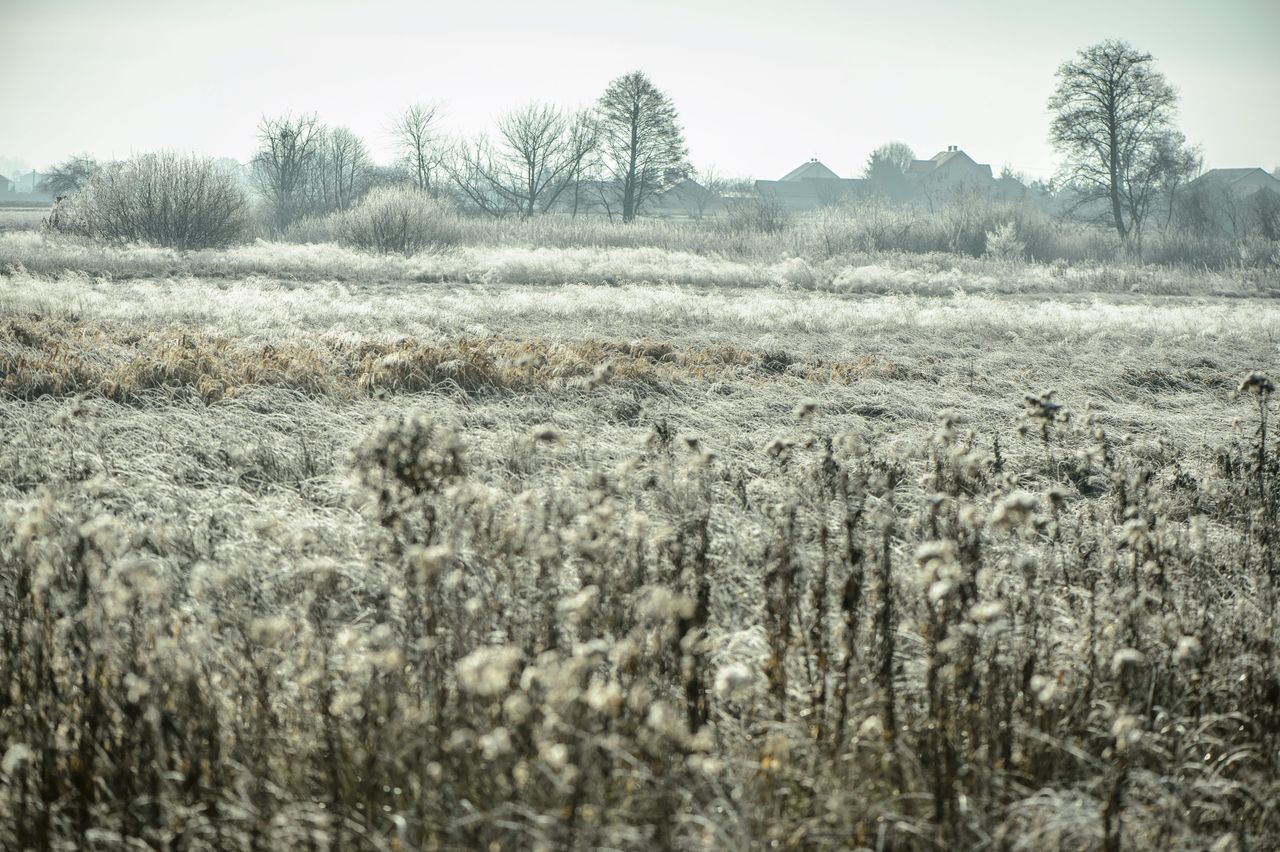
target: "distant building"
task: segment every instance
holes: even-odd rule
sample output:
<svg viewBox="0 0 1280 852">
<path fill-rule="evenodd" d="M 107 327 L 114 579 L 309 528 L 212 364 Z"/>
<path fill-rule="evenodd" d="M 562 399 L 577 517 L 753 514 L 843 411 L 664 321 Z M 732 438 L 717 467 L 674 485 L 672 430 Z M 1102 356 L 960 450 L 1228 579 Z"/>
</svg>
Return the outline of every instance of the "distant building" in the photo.
<svg viewBox="0 0 1280 852">
<path fill-rule="evenodd" d="M 955 145 L 927 160 L 914 160 L 908 168 L 906 177 L 916 192 L 916 200 L 922 200 L 931 207 L 943 205 L 960 195 L 982 194 L 998 200 L 1019 201 L 1028 197 L 1028 188 L 1016 178 L 1006 175 L 996 178 L 990 165 L 979 163 Z"/>
<path fill-rule="evenodd" d="M 22 194 L 32 194 L 38 191 L 42 182 L 47 176 L 34 170 L 15 173 L 12 179 L 12 192 Z"/>
<path fill-rule="evenodd" d="M 12 190 L 13 182 L 3 175 L 0 175 L 0 194 L 9 194 Z"/>
<path fill-rule="evenodd" d="M 814 158 L 775 181 L 755 181 L 757 195 L 776 199 L 787 211 L 804 212 L 858 197 L 877 197 L 893 202 L 927 206 L 931 209 L 943 206 L 961 196 L 984 195 L 993 199 L 1018 201 L 1031 198 L 1032 193 L 1022 182 L 1011 176 L 994 177 L 991 165 L 978 163 L 955 145 L 927 160 L 913 160 L 903 175 L 894 171 L 869 178 L 843 178 Z"/>
<path fill-rule="evenodd" d="M 994 181 L 991 165 L 977 163 L 971 157 L 956 146 L 949 146 L 947 150 L 939 153 L 929 160 L 913 160 L 907 171 L 908 176 L 921 182 L 930 181 L 941 187 L 954 187 L 966 185 L 986 186 Z"/>
<path fill-rule="evenodd" d="M 1228 193 L 1237 198 L 1243 199 L 1262 189 L 1266 189 L 1280 193 L 1280 179 L 1266 172 L 1262 167 L 1252 168 L 1221 168 L 1208 170 L 1187 185 L 1184 190 L 1193 192 L 1205 190 L 1221 193 Z"/>
<path fill-rule="evenodd" d="M 797 212 L 812 211 L 824 206 L 840 203 L 864 190 L 866 181 L 859 179 L 843 179 L 815 158 L 808 161 L 777 180 L 759 180 L 755 182 L 755 189 L 758 195 L 775 199 L 787 210 Z"/>
<path fill-rule="evenodd" d="M 1238 238 L 1258 231 L 1269 239 L 1280 239 L 1280 179 L 1260 168 L 1242 168 L 1210 169 L 1177 192 L 1178 215 L 1184 226 L 1201 231 L 1214 229 L 1229 237 Z"/>
<path fill-rule="evenodd" d="M 678 217 L 701 218 L 707 215 L 713 215 L 723 209 L 723 200 L 717 192 L 704 186 L 694 179 L 685 177 L 679 180 L 655 195 L 644 205 L 644 212 L 648 215 L 663 217 Z"/>
<path fill-rule="evenodd" d="M 0 192 L 4 192 L 13 200 L 34 203 L 43 203 L 52 201 L 52 196 L 41 186 L 48 175 L 32 170 L 13 174 L 8 180 L 8 188 L 4 189 L 4 184 L 0 182 Z"/>
</svg>

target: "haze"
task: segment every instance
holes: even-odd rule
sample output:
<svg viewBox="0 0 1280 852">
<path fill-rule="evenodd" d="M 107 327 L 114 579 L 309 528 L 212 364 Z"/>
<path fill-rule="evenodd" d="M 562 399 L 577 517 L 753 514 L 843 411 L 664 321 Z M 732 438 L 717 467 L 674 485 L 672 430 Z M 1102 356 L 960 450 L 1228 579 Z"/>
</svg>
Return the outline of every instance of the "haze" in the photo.
<svg viewBox="0 0 1280 852">
<path fill-rule="evenodd" d="M 1199 2 L 1033 4 L 997 1 L 958 7 L 951 3 L 717 2 L 365 3 L 316 2 L 182 4 L 149 0 L 46 2 L 3 3 L 7 34 L 0 65 L 6 117 L 0 127 L 0 172 L 44 166 L 77 152 L 109 159 L 164 148 L 249 160 L 255 145 L 255 127 L 263 114 L 315 111 L 327 124 L 350 127 L 385 161 L 392 157 L 386 130 L 390 115 L 415 100 L 439 100 L 450 132 L 473 133 L 490 127 L 494 115 L 533 99 L 587 105 L 619 74 L 640 68 L 673 97 L 683 119 L 692 163 L 734 176 L 776 177 L 812 155 L 845 176 L 860 170 L 871 148 L 892 138 L 905 141 L 924 157 L 955 143 L 983 161 L 1046 177 L 1054 169 L 1045 105 L 1058 66 L 1085 45 L 1116 36 L 1154 54 L 1159 68 L 1181 92 L 1181 129 L 1203 148 L 1206 167 L 1280 165 L 1280 111 L 1274 107 L 1280 72 L 1280 4 L 1259 0 L 1217 3 L 1210 15 Z"/>
</svg>

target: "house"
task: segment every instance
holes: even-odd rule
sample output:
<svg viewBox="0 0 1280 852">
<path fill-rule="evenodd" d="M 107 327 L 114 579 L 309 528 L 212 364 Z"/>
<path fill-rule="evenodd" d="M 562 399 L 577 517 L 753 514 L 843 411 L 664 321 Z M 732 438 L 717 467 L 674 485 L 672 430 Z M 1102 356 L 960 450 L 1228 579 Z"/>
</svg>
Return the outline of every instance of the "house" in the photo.
<svg viewBox="0 0 1280 852">
<path fill-rule="evenodd" d="M 794 169 L 778 180 L 759 180 L 754 183 L 757 195 L 775 200 L 786 210 L 796 212 L 812 211 L 824 206 L 835 204 L 854 196 L 865 189 L 865 180 L 840 178 L 836 173 L 814 158 Z"/>
<path fill-rule="evenodd" d="M 34 170 L 16 173 L 12 179 L 12 191 L 16 193 L 27 194 L 35 193 L 46 176 Z"/>
<path fill-rule="evenodd" d="M 966 153 L 953 145 L 928 160 L 913 160 L 906 172 L 907 178 L 918 194 L 930 207 L 945 203 L 959 194 L 977 192 L 1003 196 L 1012 192 L 1013 187 L 1002 187 L 997 184 L 989 164 L 979 164 Z"/>
<path fill-rule="evenodd" d="M 928 179 L 942 185 L 953 186 L 967 184 L 987 185 L 993 181 L 993 173 L 990 165 L 977 163 L 966 153 L 953 145 L 928 160 L 913 160 L 906 173 L 920 181 Z"/>
<path fill-rule="evenodd" d="M 724 208 L 723 200 L 715 190 L 707 188 L 692 178 L 685 177 L 678 180 L 652 197 L 645 205 L 645 214 L 667 218 L 674 217 L 686 217 L 699 219 L 706 215 L 712 215 Z"/>
<path fill-rule="evenodd" d="M 3 175 L 0 175 L 0 194 L 9 194 L 12 190 L 13 184 L 8 178 Z"/>
<path fill-rule="evenodd" d="M 1178 217 L 1185 227 L 1204 231 L 1212 228 L 1229 237 L 1239 238 L 1258 231 L 1270 239 L 1280 238 L 1280 181 L 1263 168 L 1212 168 L 1187 184 L 1176 194 Z"/>
<path fill-rule="evenodd" d="M 1274 192 L 1280 192 L 1280 179 L 1268 173 L 1263 168 L 1221 168 L 1208 170 L 1185 186 L 1184 190 L 1193 192 L 1205 190 L 1216 193 L 1226 193 L 1238 199 L 1243 199 L 1262 189 L 1268 189 Z"/>
<path fill-rule="evenodd" d="M 43 183 L 48 176 L 34 170 L 15 173 L 10 181 L 9 193 L 25 196 L 24 201 L 37 202 L 47 202 L 52 201 L 52 197 L 44 187 Z"/>
</svg>

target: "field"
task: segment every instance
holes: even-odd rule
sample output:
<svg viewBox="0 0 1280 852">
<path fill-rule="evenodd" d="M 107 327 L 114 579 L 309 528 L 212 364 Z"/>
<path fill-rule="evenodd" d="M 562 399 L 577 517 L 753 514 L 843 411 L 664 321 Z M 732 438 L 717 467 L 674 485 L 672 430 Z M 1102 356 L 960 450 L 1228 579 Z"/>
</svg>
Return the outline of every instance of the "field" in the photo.
<svg viewBox="0 0 1280 852">
<path fill-rule="evenodd" d="M 1020 263 L 871 254 L 854 260 L 738 259 L 655 248 L 473 246 L 405 259 L 321 246 L 258 244 L 216 253 L 107 248 L 0 233 L 0 701 L 0 847 L 75 849 L 1175 849 L 1256 850 L 1280 847 L 1280 461 L 1269 376 L 1280 374 L 1280 284 L 1274 272 Z"/>
<path fill-rule="evenodd" d="M 0 233 L 8 231 L 26 231 L 32 229 L 39 228 L 43 219 L 49 215 L 49 205 L 19 206 L 6 203 L 0 205 Z"/>
</svg>

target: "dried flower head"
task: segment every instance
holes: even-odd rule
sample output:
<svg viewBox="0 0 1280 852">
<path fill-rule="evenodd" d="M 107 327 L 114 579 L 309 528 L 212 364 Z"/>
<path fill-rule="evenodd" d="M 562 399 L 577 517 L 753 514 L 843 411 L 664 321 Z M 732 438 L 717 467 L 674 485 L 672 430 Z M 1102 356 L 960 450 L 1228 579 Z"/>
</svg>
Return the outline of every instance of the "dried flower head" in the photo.
<svg viewBox="0 0 1280 852">
<path fill-rule="evenodd" d="M 494 696 L 506 691 L 523 655 L 519 648 L 507 645 L 481 647 L 459 660 L 456 666 L 459 683 L 463 689 L 481 696 Z"/>
<path fill-rule="evenodd" d="M 1237 389 L 1239 393 L 1253 392 L 1263 396 L 1269 395 L 1275 391 L 1275 385 L 1266 375 L 1260 372 L 1253 372 L 1242 381 Z"/>
</svg>

